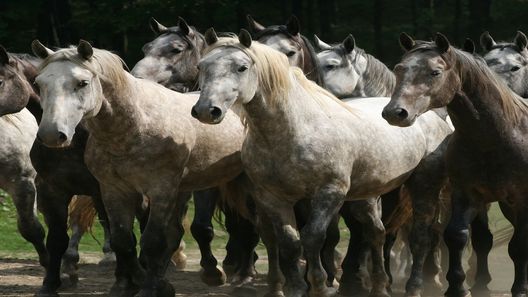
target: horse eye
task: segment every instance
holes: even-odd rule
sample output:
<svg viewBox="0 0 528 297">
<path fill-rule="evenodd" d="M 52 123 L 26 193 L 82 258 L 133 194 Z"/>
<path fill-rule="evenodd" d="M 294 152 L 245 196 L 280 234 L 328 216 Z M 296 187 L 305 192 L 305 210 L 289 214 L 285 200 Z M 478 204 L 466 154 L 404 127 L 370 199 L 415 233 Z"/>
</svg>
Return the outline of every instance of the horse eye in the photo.
<svg viewBox="0 0 528 297">
<path fill-rule="evenodd" d="M 174 48 L 170 51 L 174 54 L 178 54 L 181 53 L 181 50 L 177 48 Z"/>
<path fill-rule="evenodd" d="M 241 65 L 238 69 L 238 72 L 243 72 L 247 70 L 248 68 L 248 66 L 244 65 L 242 67 Z"/>
<path fill-rule="evenodd" d="M 520 68 L 519 66 L 514 66 L 511 68 L 511 72 L 515 72 L 521 69 Z"/>
<path fill-rule="evenodd" d="M 3 84 L 3 80 L 0 80 L 0 86 L 4 85 Z"/>
<path fill-rule="evenodd" d="M 295 55 L 295 51 L 289 51 L 289 52 L 285 54 L 289 57 L 290 57 L 294 55 Z"/>
<path fill-rule="evenodd" d="M 441 71 L 437 70 L 433 70 L 435 71 L 431 72 L 431 76 L 439 76 L 441 73 Z"/>
<path fill-rule="evenodd" d="M 88 85 L 88 81 L 86 80 L 81 80 L 80 82 L 79 80 L 78 87 L 79 87 L 81 88 L 86 86 Z"/>
<path fill-rule="evenodd" d="M 331 64 L 327 65 L 326 64 L 325 68 L 330 71 L 331 70 L 332 70 L 337 67 L 334 65 L 329 65 Z"/>
</svg>

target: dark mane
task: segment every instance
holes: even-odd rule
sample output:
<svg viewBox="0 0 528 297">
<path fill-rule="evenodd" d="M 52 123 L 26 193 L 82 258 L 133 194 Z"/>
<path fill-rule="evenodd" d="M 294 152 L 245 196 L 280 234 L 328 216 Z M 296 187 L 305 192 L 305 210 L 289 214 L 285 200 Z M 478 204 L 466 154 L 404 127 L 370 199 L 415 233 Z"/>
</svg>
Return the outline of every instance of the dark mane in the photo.
<svg viewBox="0 0 528 297">
<path fill-rule="evenodd" d="M 273 25 L 266 28 L 255 33 L 253 37 L 256 40 L 258 40 L 265 36 L 281 34 L 285 35 L 288 39 L 292 39 L 300 44 L 304 53 L 305 59 L 303 67 L 303 71 L 308 78 L 324 88 L 324 82 L 322 74 L 316 52 L 309 40 L 303 35 L 299 34 L 300 38 L 289 33 L 286 25 Z"/>
<path fill-rule="evenodd" d="M 437 48 L 435 42 L 425 42 L 416 46 L 404 55 L 406 56 L 415 52 L 434 51 L 440 54 L 445 61 L 453 61 L 461 81 L 462 87 L 467 90 L 476 90 L 480 96 L 493 96 L 495 100 L 499 100 L 503 109 L 505 118 L 516 124 L 528 116 L 528 105 L 515 93 L 506 85 L 504 81 L 500 78 L 480 59 L 475 58 L 473 55 L 462 50 L 457 49 L 451 46 L 449 50 L 445 53 L 440 53 Z M 470 97 L 478 94 L 466 94 Z"/>
</svg>

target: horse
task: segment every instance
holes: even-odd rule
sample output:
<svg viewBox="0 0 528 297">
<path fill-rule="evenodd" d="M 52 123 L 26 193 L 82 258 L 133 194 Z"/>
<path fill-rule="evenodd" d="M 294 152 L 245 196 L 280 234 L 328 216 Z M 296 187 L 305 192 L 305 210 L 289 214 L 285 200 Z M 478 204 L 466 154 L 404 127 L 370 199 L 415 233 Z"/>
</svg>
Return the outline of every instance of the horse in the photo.
<svg viewBox="0 0 528 297">
<path fill-rule="evenodd" d="M 329 91 L 339 98 L 362 97 L 384 97 L 391 96 L 395 83 L 395 77 L 388 67 L 380 61 L 357 46 L 353 35 L 349 34 L 342 42 L 336 45 L 332 46 L 314 36 L 315 46 L 321 50 L 317 55 L 325 86 Z"/>
<path fill-rule="evenodd" d="M 198 91 L 198 86 L 197 81 L 198 71 L 195 66 L 201 57 L 201 53 L 205 46 L 204 36 L 193 27 L 188 25 L 184 19 L 179 17 L 177 26 L 169 27 L 163 25 L 153 18 L 150 19 L 150 27 L 157 36 L 154 40 L 144 45 L 142 49 L 145 57 L 136 63 L 130 73 L 137 77 L 149 79 L 161 84 L 170 89 L 180 92 Z"/>
<path fill-rule="evenodd" d="M 15 95 L 22 93 L 28 95 L 32 92 L 32 87 L 19 77 L 17 63 L 8 55 L 4 48 L 0 46 L 0 133 L 3 139 L 0 143 L 0 187 L 10 194 L 17 211 L 17 226 L 22 237 L 33 245 L 38 254 L 41 265 L 47 265 L 49 261 L 44 242 L 44 229 L 39 221 L 35 210 L 37 193 L 35 184 L 36 172 L 30 161 L 30 150 L 37 133 L 37 124 L 35 119 L 25 107 L 25 102 Z M 15 75 L 18 79 L 11 79 Z"/>
<path fill-rule="evenodd" d="M 524 32 L 518 31 L 512 42 L 502 42 L 496 43 L 488 31 L 485 31 L 480 37 L 480 42 L 485 53 L 483 57 L 490 68 L 506 81 L 507 85 L 517 94 L 524 98 L 528 98 L 528 83 L 526 78 L 528 78 L 528 48 L 527 50 L 528 40 Z"/>
<path fill-rule="evenodd" d="M 469 237 L 468 227 L 471 221 L 481 209 L 491 202 L 498 201 L 505 216 L 514 225 L 514 233 L 509 245 L 509 253 L 514 263 L 515 276 L 511 291 L 513 297 L 525 296 L 528 285 L 526 272 L 527 254 L 526 228 L 528 225 L 523 212 L 527 205 L 525 198 L 527 177 L 524 173 L 527 166 L 528 152 L 523 142 L 524 137 L 528 134 L 528 106 L 484 63 L 471 54 L 452 47 L 444 35 L 437 33 L 434 42 L 415 42 L 409 35 L 400 34 L 400 42 L 407 52 L 394 69 L 397 76 L 397 86 L 389 104 L 384 108 L 383 116 L 390 124 L 405 127 L 412 127 L 420 115 L 432 108 L 446 106 L 455 128 L 447 149 L 446 158 L 448 175 L 452 185 L 452 215 L 444 234 L 444 238 L 449 250 L 449 269 L 447 275 L 449 286 L 445 296 L 466 296 L 470 293 L 463 286 L 465 275 L 461 265 L 462 251 Z M 475 293 L 490 294 L 487 286 L 490 279 L 475 282 L 471 291 Z M 486 243 L 491 246 L 491 240 Z"/>
<path fill-rule="evenodd" d="M 214 212 L 222 194 L 218 189 L 211 189 L 204 191 L 198 191 L 193 194 L 195 206 L 195 215 L 191 227 L 191 233 L 198 243 L 202 257 L 200 264 L 203 269 L 201 277 L 205 283 L 212 286 L 221 285 L 226 282 L 226 276 L 224 272 L 234 275 L 231 282 L 238 285 L 250 282 L 256 274 L 254 265 L 257 255 L 254 251 L 259 239 L 258 235 L 252 223 L 227 207 L 221 207 L 225 215 L 225 225 L 230 236 L 226 246 L 227 254 L 222 264 L 223 270 L 217 266 L 218 262 L 212 253 L 211 245 L 214 235 L 212 220 Z M 143 46 L 144 58 L 137 62 L 131 71 L 132 75 L 157 82 L 170 89 L 180 92 L 198 91 L 197 81 L 198 75 L 197 65 L 205 45 L 204 36 L 194 28 L 189 26 L 183 18 L 179 17 L 177 26 L 166 27 L 153 18 L 150 19 L 150 27 L 157 37 Z M 166 71 L 158 71 L 162 68 Z"/>
<path fill-rule="evenodd" d="M 248 31 L 242 29 L 238 38 L 218 38 L 212 29 L 204 34 L 209 48 L 199 64 L 201 93 L 198 102 L 193 106 L 191 114 L 202 122 L 210 124 L 222 124 L 231 107 L 237 109 L 246 126 L 246 135 L 241 153 L 244 170 L 254 185 L 255 201 L 266 222 L 261 225 L 269 237 L 267 245 L 269 250 L 272 242 L 279 245 L 279 269 L 285 277 L 284 293 L 288 296 L 305 296 L 308 287 L 298 265 L 302 246 L 307 262 L 307 274 L 311 296 L 331 296 L 336 290 L 325 285 L 326 273 L 321 265 L 320 252 L 329 222 L 337 213 L 345 200 L 351 201 L 379 196 L 405 184 L 412 195 L 422 195 L 424 201 L 438 196 L 442 184 L 431 183 L 424 187 L 425 172 L 429 173 L 427 179 L 442 173 L 443 162 L 438 157 L 451 131 L 448 125 L 433 111 L 419 118 L 420 129 L 401 129 L 390 126 L 378 116 L 389 100 L 385 98 L 356 100 L 344 103 L 305 77 L 300 69 L 290 66 L 286 56 L 276 50 L 253 41 Z M 298 237 L 293 206 L 299 199 L 311 199 L 312 212 Z M 372 289 L 371 296 L 387 296 L 386 286 L 387 278 L 383 270 L 374 272 L 375 277 L 385 278 L 385 285 Z M 277 268 L 270 263 L 269 279 L 279 281 Z M 413 244 L 429 245 L 428 237 L 420 236 Z M 277 295 L 282 294 L 280 284 L 271 285 Z M 382 250 L 376 251 L 383 260 Z"/>
<path fill-rule="evenodd" d="M 99 186 L 84 164 L 83 158 L 84 152 L 84 144 L 87 136 L 82 127 L 78 127 L 79 132 L 74 140 L 71 148 L 60 150 L 53 150 L 44 146 L 37 140 L 33 142 L 30 153 L 31 161 L 37 172 L 35 183 L 39 208 L 43 214 L 49 229 L 46 246 L 37 248 L 40 263 L 46 270 L 46 275 L 41 292 L 45 294 L 53 292 L 62 284 L 66 286 L 75 284 L 78 280 L 76 264 L 79 260 L 78 245 L 82 233 L 77 226 L 79 222 L 71 220 L 73 233 L 69 243 L 67 233 L 68 205 L 72 196 L 79 194 L 91 195 L 99 215 L 99 219 L 105 231 L 105 242 L 103 248 L 106 258 L 111 258 L 111 252 L 109 240 L 106 215 L 99 196 Z M 0 55 L 4 63 L 0 63 L 0 71 L 2 75 L 2 87 L 0 110 L 4 114 L 19 112 L 25 107 L 40 122 L 42 112 L 38 90 L 33 84 L 41 59 L 25 54 L 13 54 L 0 47 Z M 61 264 L 62 258 L 62 271 L 65 275 L 60 276 Z"/>
<path fill-rule="evenodd" d="M 358 238 L 364 238 L 365 242 L 350 239 L 348 249 L 352 253 L 346 255 L 341 265 L 343 272 L 341 279 L 340 294 L 345 295 L 353 295 L 365 290 L 361 284 L 361 278 L 368 278 L 367 266 L 368 250 L 380 244 L 379 237 L 383 236 L 384 230 L 380 227 L 381 213 L 377 210 L 376 201 L 381 202 L 377 197 L 367 201 L 345 202 L 340 213 L 351 233 L 368 233 L 364 235 L 358 234 Z M 300 27 L 299 20 L 293 14 L 285 25 L 277 25 L 266 27 L 255 21 L 251 16 L 247 15 L 248 24 L 255 35 L 256 40 L 273 48 L 285 54 L 288 58 L 290 65 L 299 67 L 308 78 L 325 87 L 325 77 L 322 76 L 323 72 L 318 61 L 316 52 L 306 37 L 300 34 Z M 337 219 L 329 227 L 327 236 L 328 240 L 338 242 Z M 298 225 L 303 226 L 302 222 L 298 221 Z M 359 257 L 361 266 L 357 262 Z M 389 272 L 390 283 L 392 278 Z M 330 273 L 330 282 L 333 277 Z M 369 211 L 369 215 L 364 214 Z M 381 262 L 377 259 L 376 263 Z M 387 208 L 385 213 L 389 212 Z M 386 243 L 390 244 L 390 240 Z"/>
<path fill-rule="evenodd" d="M 32 44 L 33 52 L 44 60 L 35 81 L 41 90 L 41 100 L 44 108 L 38 134 L 43 143 L 51 147 L 67 147 L 75 134 L 75 127 L 82 121 L 90 135 L 85 149 L 85 162 L 89 169 L 99 181 L 103 202 L 109 218 L 112 248 L 116 254 L 116 280 L 110 291 L 111 296 L 131 295 L 139 291 L 138 296 L 173 296 L 176 292 L 164 276 L 170 257 L 179 244 L 183 234 L 182 220 L 191 191 L 219 186 L 235 180 L 243 173 L 240 157 L 240 151 L 244 130 L 238 117 L 233 113 L 228 114 L 226 123 L 212 127 L 193 120 L 188 112 L 196 100 L 197 94 L 184 94 L 173 91 L 151 81 L 135 78 L 123 69 L 123 61 L 117 56 L 107 51 L 94 48 L 86 41 L 81 40 L 78 46 L 52 51 L 36 40 Z M 149 204 L 149 216 L 140 240 L 141 252 L 139 260 L 135 248 L 136 242 L 132 228 L 135 213 L 142 202 L 138 195 L 145 196 Z"/>
<path fill-rule="evenodd" d="M 267 45 L 281 52 L 287 56 L 290 65 L 299 67 L 309 79 L 314 81 L 319 85 L 323 86 L 324 82 L 320 69 L 315 50 L 309 41 L 304 35 L 300 34 L 300 24 L 298 18 L 292 15 L 285 25 L 274 25 L 266 27 L 257 22 L 249 15 L 247 15 L 247 20 L 251 31 L 254 35 L 255 40 Z"/>
</svg>

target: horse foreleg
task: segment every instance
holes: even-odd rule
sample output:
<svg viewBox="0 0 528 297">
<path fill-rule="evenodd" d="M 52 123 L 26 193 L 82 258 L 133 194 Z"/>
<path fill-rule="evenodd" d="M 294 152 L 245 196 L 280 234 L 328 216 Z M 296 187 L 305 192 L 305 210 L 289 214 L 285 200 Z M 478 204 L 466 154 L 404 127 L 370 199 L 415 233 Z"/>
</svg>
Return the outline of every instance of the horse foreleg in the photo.
<svg viewBox="0 0 528 297">
<path fill-rule="evenodd" d="M 36 296 L 59 296 L 56 292 L 61 285 L 60 272 L 62 257 L 68 246 L 69 238 L 67 232 L 67 225 L 68 205 L 72 196 L 66 193 L 62 193 L 51 189 L 49 185 L 37 177 L 37 194 L 38 206 L 43 215 L 48 228 L 48 235 L 46 241 L 46 247 L 48 254 L 48 263 L 45 267 L 46 271 L 42 286 L 39 290 Z"/>
<path fill-rule="evenodd" d="M 472 293 L 479 296 L 489 296 L 490 292 L 487 286 L 491 281 L 491 277 L 488 265 L 488 257 L 493 245 L 493 235 L 489 229 L 488 222 L 487 208 L 482 209 L 471 223 L 471 238 L 472 246 L 476 255 L 477 263 L 475 278 L 475 281 L 471 289 Z"/>
<path fill-rule="evenodd" d="M 155 296 L 160 297 L 173 297 L 175 293 L 173 286 L 165 278 L 165 273 L 173 253 L 179 246 L 184 232 L 183 223 L 183 217 L 187 209 L 187 203 L 191 196 L 189 192 L 185 192 L 177 193 L 177 186 L 172 193 L 166 193 L 164 188 L 159 188 L 147 192 L 146 194 L 150 199 L 150 213 L 148 222 L 141 238 L 141 247 L 146 265 L 146 277 L 140 291 L 136 296 L 139 297 Z"/>
<path fill-rule="evenodd" d="M 528 277 L 527 273 L 528 259 L 528 219 L 526 215 L 527 210 L 526 206 L 515 208 L 513 208 L 502 202 L 498 202 L 504 215 L 512 224 L 514 228 L 513 235 L 508 246 L 508 252 L 513 262 L 515 274 L 513 284 L 511 288 L 512 297 L 526 297 L 528 294 Z"/>
<path fill-rule="evenodd" d="M 138 260 L 136 250 L 136 238 L 133 231 L 134 220 L 136 213 L 140 210 L 143 197 L 137 193 L 125 193 L 114 187 L 106 184 L 100 184 L 103 202 L 107 213 L 110 227 L 111 241 L 111 247 L 116 255 L 115 282 L 110 290 L 109 296 L 131 296 L 137 292 L 144 279 L 145 274 Z"/>
<path fill-rule="evenodd" d="M 469 295 L 469 291 L 464 288 L 465 273 L 462 266 L 462 262 L 463 250 L 466 245 L 469 238 L 469 224 L 474 218 L 477 212 L 476 208 L 472 206 L 470 201 L 464 197 L 463 192 L 458 189 L 454 189 L 452 196 L 452 211 L 451 218 L 444 232 L 444 239 L 449 251 L 449 268 L 447 274 L 447 278 L 449 286 L 445 294 L 448 297 L 463 297 Z"/>
<path fill-rule="evenodd" d="M 327 229 L 330 222 L 342 206 L 345 195 L 338 186 L 330 185 L 321 189 L 312 200 L 312 209 L 311 214 L 306 224 L 301 231 L 301 238 L 306 257 L 308 270 L 307 277 L 310 283 L 310 295 L 323 297 L 332 296 L 336 293 L 334 288 L 326 287 L 327 275 L 321 263 L 320 253 L 324 243 Z"/>
<path fill-rule="evenodd" d="M 216 203 L 219 193 L 217 187 L 203 191 L 198 191 L 194 192 L 195 215 L 191 227 L 191 232 L 198 244 L 200 250 L 201 256 L 200 264 L 202 268 L 200 275 L 201 280 L 209 286 L 218 286 L 224 284 L 226 281 L 226 275 L 221 267 L 218 266 L 218 261 L 214 256 L 211 249 L 211 242 L 214 236 L 213 226 L 211 222 L 216 207 Z"/>
</svg>

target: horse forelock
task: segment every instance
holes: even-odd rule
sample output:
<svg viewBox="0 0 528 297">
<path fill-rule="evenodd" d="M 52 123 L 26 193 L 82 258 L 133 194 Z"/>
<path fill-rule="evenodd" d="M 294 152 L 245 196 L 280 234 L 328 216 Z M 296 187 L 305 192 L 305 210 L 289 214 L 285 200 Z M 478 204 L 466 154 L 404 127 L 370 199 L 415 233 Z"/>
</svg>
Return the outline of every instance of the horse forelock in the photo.
<svg viewBox="0 0 528 297">
<path fill-rule="evenodd" d="M 105 50 L 93 48 L 93 56 L 89 59 L 82 58 L 75 47 L 59 49 L 44 60 L 39 67 L 39 72 L 46 68 L 49 64 L 60 61 L 69 61 L 91 72 L 99 78 L 105 85 L 109 86 L 114 90 L 125 90 L 128 84 L 128 81 L 124 67 L 128 68 L 123 60 L 115 54 Z"/>
</svg>

